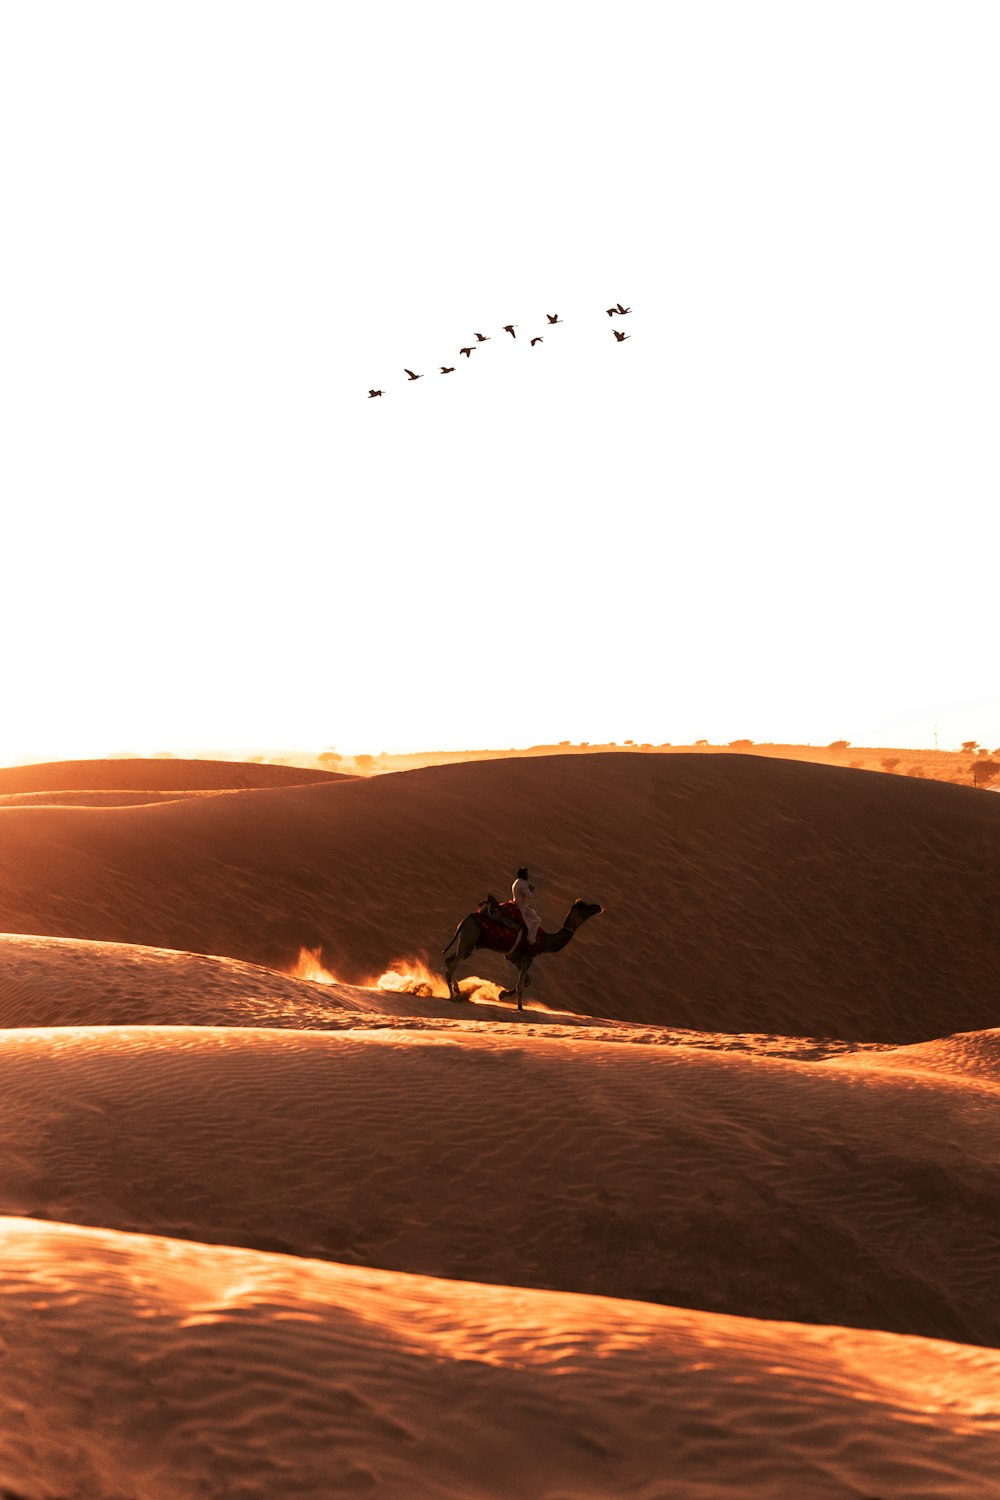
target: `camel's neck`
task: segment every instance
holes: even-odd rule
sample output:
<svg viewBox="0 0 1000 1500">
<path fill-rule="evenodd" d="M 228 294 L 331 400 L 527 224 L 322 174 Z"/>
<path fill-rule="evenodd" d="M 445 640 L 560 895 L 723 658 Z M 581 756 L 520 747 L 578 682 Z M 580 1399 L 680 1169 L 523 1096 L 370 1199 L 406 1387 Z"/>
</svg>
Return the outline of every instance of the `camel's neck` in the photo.
<svg viewBox="0 0 1000 1500">
<path fill-rule="evenodd" d="M 557 952 L 564 948 L 571 940 L 580 923 L 577 910 L 574 906 L 569 912 L 561 928 L 554 932 L 546 935 L 545 946 L 545 952 Z"/>
</svg>

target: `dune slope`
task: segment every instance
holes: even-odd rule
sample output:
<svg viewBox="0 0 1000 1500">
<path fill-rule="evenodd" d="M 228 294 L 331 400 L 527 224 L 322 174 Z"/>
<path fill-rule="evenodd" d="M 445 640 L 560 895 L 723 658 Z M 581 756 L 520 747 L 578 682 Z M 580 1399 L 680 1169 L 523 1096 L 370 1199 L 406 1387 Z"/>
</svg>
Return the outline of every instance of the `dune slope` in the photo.
<svg viewBox="0 0 1000 1500">
<path fill-rule="evenodd" d="M 606 907 L 562 953 L 539 960 L 534 992 L 556 1006 L 657 1024 L 906 1042 L 987 1026 L 995 1020 L 1000 966 L 1000 798 L 937 783 L 756 757 L 619 754 L 485 762 L 141 808 L 0 808 L 0 928 L 218 953 L 281 967 L 293 962 L 301 946 L 320 947 L 325 965 L 354 984 L 403 955 L 418 954 L 435 966 L 456 922 L 488 888 L 500 889 L 525 859 L 537 868 L 543 919 L 557 927 L 572 898 L 584 894 Z M 478 971 L 492 978 L 504 973 L 499 960 L 476 959 Z"/>
<path fill-rule="evenodd" d="M 912 1497 L 992 1497 L 1000 1461 L 1000 1355 L 932 1341 L 749 1321 L 597 1299 L 451 1283 L 245 1252 L 8 1219 L 0 1221 L 0 1336 L 20 1357 L 0 1361 L 0 1404 L 10 1415 L 0 1466 L 3 1493 L 34 1497 L 79 1494 L 91 1500 L 188 1500 L 193 1495 L 312 1497 L 371 1495 L 386 1500 L 566 1500 L 600 1500 L 627 1495 L 692 1500 L 733 1492 L 760 1498 L 800 1494 L 818 1500 L 896 1495 Z"/>
</svg>

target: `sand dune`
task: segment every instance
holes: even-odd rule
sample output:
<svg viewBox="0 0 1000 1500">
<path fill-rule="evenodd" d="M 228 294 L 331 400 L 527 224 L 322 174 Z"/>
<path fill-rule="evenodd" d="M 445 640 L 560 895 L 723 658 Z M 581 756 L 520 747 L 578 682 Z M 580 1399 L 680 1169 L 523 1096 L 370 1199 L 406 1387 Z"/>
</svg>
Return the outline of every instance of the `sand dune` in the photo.
<svg viewBox="0 0 1000 1500">
<path fill-rule="evenodd" d="M 368 1494 L 386 1500 L 606 1500 L 627 1495 L 691 1500 L 731 1493 L 760 1497 L 989 1497 L 1000 1469 L 1000 1354 L 933 1341 L 743 1320 L 629 1303 L 394 1275 L 244 1251 L 7 1219 L 0 1221 L 0 1336 L 20 1357 L 0 1361 L 0 1404 L 13 1415 L 0 1461 L 0 1484 L 18 1497 L 73 1493 L 93 1499 L 189 1500 L 192 1495 L 315 1497 Z"/>
<path fill-rule="evenodd" d="M 535 992 L 557 1008 L 716 1031 L 763 1031 L 903 1042 L 987 1027 L 996 1017 L 1000 929 L 995 917 L 1000 798 L 936 783 L 751 757 L 615 755 L 486 762 L 137 808 L 0 808 L 0 928 L 220 953 L 282 968 L 302 947 L 321 948 L 324 963 L 345 982 L 356 983 L 406 953 L 435 963 L 455 923 L 488 888 L 500 888 L 521 859 L 538 867 L 543 917 L 553 927 L 578 894 L 601 900 L 606 909 L 563 953 L 539 962 Z M 502 971 L 485 958 L 478 971 L 496 979 Z"/>
<path fill-rule="evenodd" d="M 362 1025 L 463 1026 L 467 1019 L 515 1024 L 514 1031 L 540 1026 L 603 1028 L 604 1020 L 534 1005 L 519 1017 L 512 1002 L 499 1002 L 496 986 L 471 976 L 461 982 L 465 1004 L 452 1004 L 439 981 L 436 998 L 428 995 L 428 982 L 420 975 L 408 976 L 391 970 L 380 977 L 381 987 L 309 982 L 234 959 L 133 945 L 69 939 L 0 934 L 0 1029 L 15 1028 L 145 1025 L 268 1027 L 327 1030 Z M 755 1048 L 808 1050 L 808 1055 L 841 1051 L 844 1046 L 811 1039 L 753 1038 Z M 609 1036 L 635 1032 L 637 1040 L 647 1040 L 649 1029 L 611 1022 Z M 701 1034 L 675 1033 L 664 1040 L 701 1039 Z"/>
<path fill-rule="evenodd" d="M 874 1058 L 805 1063 L 724 1051 L 616 1044 L 587 1033 L 514 1035 L 470 1022 L 463 1031 L 356 1030 L 337 1032 L 156 1027 L 8 1031 L 0 1037 L 0 1212 L 253 1247 L 426 1274 L 634 1298 L 760 1317 L 839 1323 L 1000 1345 L 999 1273 L 1000 1127 L 996 1110 L 996 1073 L 985 1081 L 965 1071 L 908 1071 Z"/>
<path fill-rule="evenodd" d="M 75 792 L 182 791 L 261 788 L 352 780 L 352 776 L 286 765 L 192 759 L 171 756 L 159 758 L 130 757 L 121 759 L 77 760 L 41 763 L 0 768 L 0 794 Z"/>
<path fill-rule="evenodd" d="M 763 1500 L 994 1495 L 1000 1463 L 1000 1339 L 1000 1030 L 993 1030 L 1000 941 L 995 916 L 1000 798 L 890 777 L 737 757 L 599 756 L 462 765 L 363 781 L 290 772 L 287 785 L 233 784 L 216 771 L 169 760 L 116 787 L 103 764 L 0 787 L 0 1019 L 0 1214 L 0 1303 L 0 1500 L 177 1500 L 206 1495 L 568 1500 L 706 1500 L 737 1491 Z M 582 894 L 607 908 L 538 973 L 524 1014 L 497 1000 L 495 961 L 476 955 L 465 1004 L 381 972 L 437 954 L 463 910 L 524 858 L 536 862 L 546 918 Z M 322 985 L 285 973 L 310 948 Z"/>
</svg>

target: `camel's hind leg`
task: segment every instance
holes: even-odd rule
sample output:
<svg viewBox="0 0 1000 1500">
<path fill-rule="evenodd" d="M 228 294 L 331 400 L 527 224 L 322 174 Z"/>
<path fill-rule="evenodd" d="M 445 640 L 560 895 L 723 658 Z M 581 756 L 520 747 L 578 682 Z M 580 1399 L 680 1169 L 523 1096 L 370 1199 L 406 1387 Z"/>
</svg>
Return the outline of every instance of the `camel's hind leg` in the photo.
<svg viewBox="0 0 1000 1500">
<path fill-rule="evenodd" d="M 456 1002 L 463 999 L 455 975 L 458 965 L 462 962 L 474 951 L 476 944 L 474 938 L 462 929 L 458 935 L 457 945 L 453 954 L 445 959 L 445 976 L 449 992 L 449 998 Z"/>
</svg>

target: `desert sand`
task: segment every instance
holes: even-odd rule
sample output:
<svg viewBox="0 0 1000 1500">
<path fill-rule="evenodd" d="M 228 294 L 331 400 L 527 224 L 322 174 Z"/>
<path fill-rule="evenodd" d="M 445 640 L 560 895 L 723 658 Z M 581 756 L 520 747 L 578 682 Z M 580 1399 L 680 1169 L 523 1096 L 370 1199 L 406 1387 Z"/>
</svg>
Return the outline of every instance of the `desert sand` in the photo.
<svg viewBox="0 0 1000 1500">
<path fill-rule="evenodd" d="M 541 1497 L 545 1500 L 994 1496 L 1000 1458 L 1000 1034 L 997 990 L 1000 798 L 881 774 L 742 758 L 617 756 L 471 764 L 359 779 L 240 785 L 194 763 L 93 762 L 72 788 L 63 769 L 10 778 L 0 816 L 0 1428 L 0 1495 L 25 1500 L 181 1500 L 189 1496 Z M 522 860 L 534 862 L 546 919 L 583 894 L 606 907 L 562 953 L 539 960 L 523 1014 L 499 998 L 497 960 L 473 955 L 460 1003 L 446 999 L 437 952 L 464 911 Z"/>
</svg>

